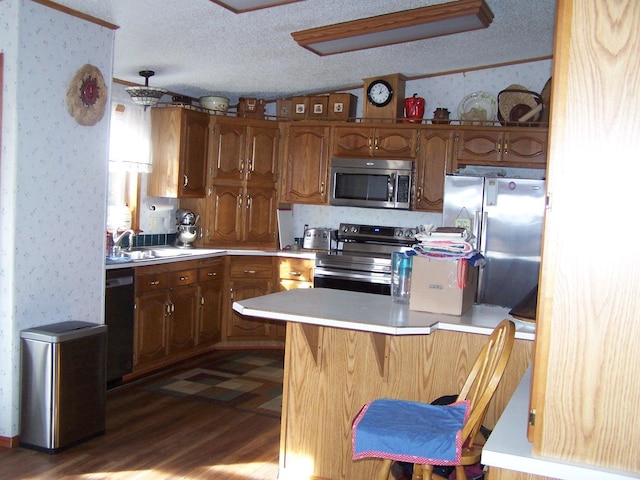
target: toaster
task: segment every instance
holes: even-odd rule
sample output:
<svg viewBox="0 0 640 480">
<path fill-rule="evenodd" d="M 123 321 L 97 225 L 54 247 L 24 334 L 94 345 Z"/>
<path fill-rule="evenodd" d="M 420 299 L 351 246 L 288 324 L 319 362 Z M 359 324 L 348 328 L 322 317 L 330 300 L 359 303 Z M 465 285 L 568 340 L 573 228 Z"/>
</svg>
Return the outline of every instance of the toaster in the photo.
<svg viewBox="0 0 640 480">
<path fill-rule="evenodd" d="M 337 230 L 326 228 L 307 228 L 304 233 L 303 244 L 301 248 L 315 250 L 324 250 L 328 251 L 337 248 Z"/>
</svg>

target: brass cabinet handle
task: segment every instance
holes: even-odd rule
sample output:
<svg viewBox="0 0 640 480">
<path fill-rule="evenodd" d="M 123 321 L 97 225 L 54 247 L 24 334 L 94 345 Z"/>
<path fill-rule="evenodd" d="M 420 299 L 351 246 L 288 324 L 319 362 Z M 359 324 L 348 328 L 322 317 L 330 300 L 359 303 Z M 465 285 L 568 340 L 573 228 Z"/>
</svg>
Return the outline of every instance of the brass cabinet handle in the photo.
<svg viewBox="0 0 640 480">
<path fill-rule="evenodd" d="M 187 187 L 188 183 L 188 177 L 185 173 L 183 176 L 183 186 L 186 187 Z"/>
<path fill-rule="evenodd" d="M 160 283 L 160 281 L 156 281 L 158 280 L 154 281 L 150 281 L 149 280 L 148 285 L 152 286 L 159 285 Z"/>
<path fill-rule="evenodd" d="M 255 274 L 258 272 L 255 270 L 251 270 L 245 269 L 244 268 L 243 273 L 248 274 Z"/>
<path fill-rule="evenodd" d="M 302 275 L 301 272 L 293 271 L 291 271 L 290 270 L 289 275 L 294 276 L 300 276 Z"/>
<path fill-rule="evenodd" d="M 247 209 L 251 209 L 252 197 L 247 195 L 246 206 Z"/>
<path fill-rule="evenodd" d="M 320 191 L 321 195 L 324 195 L 325 191 L 325 182 L 321 182 L 320 187 Z"/>
<path fill-rule="evenodd" d="M 243 201 L 243 197 L 242 195 L 238 195 L 238 208 L 241 208 L 242 206 Z"/>
<path fill-rule="evenodd" d="M 379 137 L 376 137 L 375 140 L 374 145 L 374 147 L 377 151 L 379 148 Z"/>
<path fill-rule="evenodd" d="M 212 277 L 217 275 L 217 272 L 207 272 L 207 276 Z"/>
<path fill-rule="evenodd" d="M 508 139 L 505 139 L 504 146 L 504 155 L 507 155 L 508 153 Z"/>
<path fill-rule="evenodd" d="M 181 281 L 186 281 L 190 278 L 187 276 L 182 276 L 178 279 Z"/>
</svg>

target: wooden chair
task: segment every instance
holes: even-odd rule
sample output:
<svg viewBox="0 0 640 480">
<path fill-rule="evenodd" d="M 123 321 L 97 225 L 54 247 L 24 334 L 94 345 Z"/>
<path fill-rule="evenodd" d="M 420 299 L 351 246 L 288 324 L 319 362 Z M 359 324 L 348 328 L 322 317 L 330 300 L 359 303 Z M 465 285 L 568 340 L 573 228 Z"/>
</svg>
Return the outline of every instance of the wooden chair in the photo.
<svg viewBox="0 0 640 480">
<path fill-rule="evenodd" d="M 456 401 L 468 401 L 467 414 L 467 420 L 462 423 L 461 435 L 462 449 L 459 464 L 455 464 L 456 476 L 457 480 L 467 480 L 464 469 L 465 466 L 474 465 L 480 461 L 484 439 L 478 434 L 490 401 L 503 375 L 513 347 L 515 334 L 515 324 L 506 318 L 495 328 L 488 341 L 478 356 L 458 396 Z M 384 452 L 383 462 L 376 476 L 376 480 L 388 480 L 393 461 L 406 461 L 406 455 L 397 452 Z M 414 469 L 412 480 L 422 480 L 441 479 L 444 478 L 433 473 L 434 465 L 414 464 Z M 399 427 L 395 425 L 387 431 L 397 437 Z M 401 401 L 390 400 L 398 403 L 398 408 L 402 408 Z M 435 458 L 426 452 L 424 456 L 428 458 Z M 434 462 L 437 466 L 443 464 Z M 373 457 L 379 455 L 368 455 Z"/>
</svg>

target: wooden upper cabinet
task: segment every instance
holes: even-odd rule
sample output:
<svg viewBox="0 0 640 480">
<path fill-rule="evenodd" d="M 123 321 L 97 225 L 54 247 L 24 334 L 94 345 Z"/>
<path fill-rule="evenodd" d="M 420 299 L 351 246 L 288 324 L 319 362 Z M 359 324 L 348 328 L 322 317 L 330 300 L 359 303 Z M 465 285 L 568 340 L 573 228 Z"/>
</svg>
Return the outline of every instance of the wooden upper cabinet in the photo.
<svg viewBox="0 0 640 480">
<path fill-rule="evenodd" d="M 209 132 L 209 115 L 204 113 L 179 107 L 152 108 L 151 115 L 151 135 L 153 162 L 153 170 L 148 176 L 147 195 L 154 196 L 176 198 L 200 198 L 205 197 Z"/>
<path fill-rule="evenodd" d="M 211 174 L 214 182 L 227 180 L 234 181 L 241 181 L 245 180 L 266 183 L 275 183 L 277 179 L 277 164 L 278 160 L 280 131 L 277 122 L 269 122 L 274 125 L 266 125 L 267 121 L 231 118 L 222 118 L 213 120 L 211 150 Z"/>
<path fill-rule="evenodd" d="M 246 143 L 247 129 L 246 125 L 235 123 L 231 123 L 221 120 L 216 120 L 212 128 L 211 157 L 212 161 L 211 170 L 212 177 L 214 181 L 223 180 L 231 180 L 240 181 L 244 179 L 247 161 L 246 154 Z"/>
<path fill-rule="evenodd" d="M 508 128 L 462 129 L 458 131 L 457 145 L 455 157 L 458 165 L 493 165 L 540 168 L 546 166 L 547 160 L 547 142 L 548 130 L 544 128 L 522 128 Z"/>
<path fill-rule="evenodd" d="M 454 168 L 453 156 L 454 142 L 454 131 L 450 129 L 438 129 L 431 128 L 420 130 L 418 154 L 415 164 L 415 183 L 414 187 L 415 195 L 413 203 L 413 210 L 435 212 L 442 212 L 443 204 L 445 175 L 452 172 Z"/>
<path fill-rule="evenodd" d="M 248 131 L 248 156 L 249 162 L 247 166 L 246 177 L 248 181 L 274 184 L 277 180 L 277 172 L 279 153 L 279 148 L 280 130 L 277 125 L 273 127 L 265 126 L 249 126 Z"/>
<path fill-rule="evenodd" d="M 289 125 L 286 137 L 285 152 L 282 166 L 281 201 L 291 203 L 314 204 L 327 204 L 330 126 L 324 125 Z"/>
<path fill-rule="evenodd" d="M 336 156 L 369 157 L 400 158 L 415 159 L 416 151 L 417 128 L 409 128 L 379 127 L 359 126 L 340 126 L 334 128 L 334 136 L 332 152 Z"/>
</svg>

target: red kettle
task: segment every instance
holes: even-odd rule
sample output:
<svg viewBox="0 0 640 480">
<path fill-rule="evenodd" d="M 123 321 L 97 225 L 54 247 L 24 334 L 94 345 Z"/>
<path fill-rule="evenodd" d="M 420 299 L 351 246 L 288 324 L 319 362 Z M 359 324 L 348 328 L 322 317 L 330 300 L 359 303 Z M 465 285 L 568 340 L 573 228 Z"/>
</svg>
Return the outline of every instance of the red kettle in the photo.
<svg viewBox="0 0 640 480">
<path fill-rule="evenodd" d="M 420 123 L 424 115 L 425 107 L 425 99 L 417 96 L 417 92 L 411 97 L 405 99 L 405 117 L 409 123 Z"/>
</svg>

